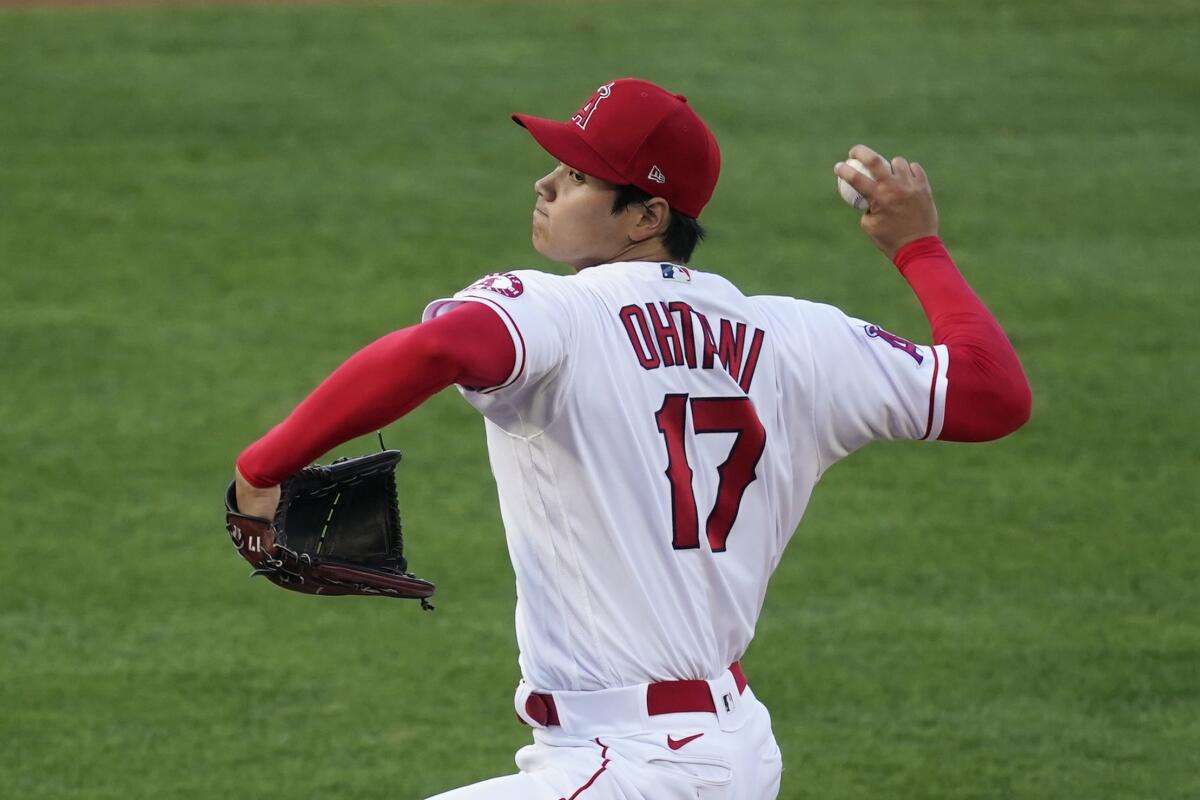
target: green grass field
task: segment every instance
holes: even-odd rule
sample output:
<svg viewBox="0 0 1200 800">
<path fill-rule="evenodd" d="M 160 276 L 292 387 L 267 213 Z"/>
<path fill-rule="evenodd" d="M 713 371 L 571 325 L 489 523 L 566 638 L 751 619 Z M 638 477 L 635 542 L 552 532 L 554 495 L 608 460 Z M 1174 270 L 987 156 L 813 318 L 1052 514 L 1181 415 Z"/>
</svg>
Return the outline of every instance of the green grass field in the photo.
<svg viewBox="0 0 1200 800">
<path fill-rule="evenodd" d="M 1197 526 L 1200 200 L 1200 10 L 1193 1 L 961 3 L 629 2 L 625 0 L 0 11 L 0 359 L 5 557 L 0 562 L 0 796 L 8 798 L 414 798 L 512 770 L 511 754 L 529 737 L 513 720 L 513 588 L 478 416 L 451 391 L 391 427 L 387 440 L 405 451 L 401 494 L 415 567 L 440 585 L 436 613 L 389 601 L 296 597 L 249 578 L 223 533 L 220 497 L 237 452 L 277 420 L 346 355 L 377 336 L 416 321 L 424 304 L 500 267 L 548 267 L 527 244 L 532 182 L 550 162 L 505 116 L 514 109 L 564 118 L 604 79 L 637 74 L 687 93 L 721 138 L 725 168 L 695 265 L 727 274 L 748 291 L 818 298 L 919 340 L 928 336 L 918 305 L 834 193 L 831 165 L 857 140 L 922 161 L 932 175 L 945 238 L 966 274 L 1011 333 L 1035 388 L 1035 417 L 1016 437 L 986 446 L 877 444 L 829 473 L 778 571 L 745 669 L 773 714 L 786 765 L 782 797 L 818 800 L 1197 800 L 1200 796 L 1200 537 Z"/>
</svg>

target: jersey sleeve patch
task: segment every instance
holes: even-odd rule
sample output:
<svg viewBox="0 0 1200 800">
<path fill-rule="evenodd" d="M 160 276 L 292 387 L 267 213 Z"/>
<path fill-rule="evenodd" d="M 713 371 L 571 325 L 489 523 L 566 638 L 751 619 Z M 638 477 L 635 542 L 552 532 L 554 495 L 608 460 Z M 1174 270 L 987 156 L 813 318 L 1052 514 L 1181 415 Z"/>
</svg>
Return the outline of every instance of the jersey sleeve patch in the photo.
<svg viewBox="0 0 1200 800">
<path fill-rule="evenodd" d="M 932 376 L 930 380 L 928 413 L 924 432 L 919 441 L 935 440 L 940 433 L 944 420 L 949 356 L 947 348 L 943 345 L 930 347 L 918 345 L 871 323 L 865 323 L 861 326 L 868 339 L 887 344 L 892 348 L 905 354 L 912 359 L 916 368 L 926 367 L 928 359 L 932 358 Z"/>
<path fill-rule="evenodd" d="M 917 366 L 921 366 L 925 359 L 917 345 L 901 337 L 895 335 L 873 324 L 863 324 L 863 328 L 868 338 L 875 339 L 885 342 L 894 348 L 903 351 L 913 358 Z"/>
<path fill-rule="evenodd" d="M 525 290 L 524 283 L 520 277 L 510 272 L 504 273 L 490 273 L 464 289 L 464 293 L 476 290 L 484 290 L 493 292 L 507 298 L 516 298 L 522 295 Z"/>
</svg>

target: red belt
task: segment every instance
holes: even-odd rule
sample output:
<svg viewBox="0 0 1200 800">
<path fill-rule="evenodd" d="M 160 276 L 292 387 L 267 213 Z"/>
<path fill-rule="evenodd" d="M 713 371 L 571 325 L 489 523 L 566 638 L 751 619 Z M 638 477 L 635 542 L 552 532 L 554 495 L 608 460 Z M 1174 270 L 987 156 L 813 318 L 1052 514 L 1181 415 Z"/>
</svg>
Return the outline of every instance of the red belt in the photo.
<svg viewBox="0 0 1200 800">
<path fill-rule="evenodd" d="M 679 680 L 652 683 L 647 686 L 647 713 L 652 716 L 676 713 L 700 712 L 717 713 L 708 680 Z M 559 726 L 560 722 L 554 698 L 551 694 L 532 693 L 526 701 L 525 709 L 530 718 L 545 726 Z M 739 695 L 743 693 L 748 683 L 739 662 L 735 662 L 728 668 L 733 674 Z"/>
</svg>

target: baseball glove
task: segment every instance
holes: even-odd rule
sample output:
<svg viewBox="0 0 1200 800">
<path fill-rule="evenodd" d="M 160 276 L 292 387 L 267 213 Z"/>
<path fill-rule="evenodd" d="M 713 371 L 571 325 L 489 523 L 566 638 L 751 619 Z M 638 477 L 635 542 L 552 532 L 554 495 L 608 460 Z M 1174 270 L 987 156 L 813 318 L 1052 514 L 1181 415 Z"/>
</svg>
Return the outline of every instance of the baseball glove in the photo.
<svg viewBox="0 0 1200 800">
<path fill-rule="evenodd" d="M 282 484 L 280 502 L 273 521 L 238 512 L 234 482 L 225 491 L 226 527 L 238 553 L 254 567 L 252 575 L 263 575 L 280 587 L 299 592 L 324 595 L 374 595 L 420 600 L 423 608 L 432 609 L 428 601 L 436 586 L 407 572 L 396 490 L 395 468 L 402 455 L 397 450 L 388 450 L 363 456 L 339 459 L 326 466 L 313 465 L 292 476 Z"/>
</svg>

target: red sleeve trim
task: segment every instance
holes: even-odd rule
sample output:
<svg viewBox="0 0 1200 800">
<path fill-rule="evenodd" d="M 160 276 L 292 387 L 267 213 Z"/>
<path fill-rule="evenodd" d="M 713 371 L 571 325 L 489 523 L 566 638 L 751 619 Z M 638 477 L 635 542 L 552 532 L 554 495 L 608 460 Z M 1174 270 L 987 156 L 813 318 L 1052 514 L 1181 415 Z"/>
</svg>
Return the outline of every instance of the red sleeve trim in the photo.
<svg viewBox="0 0 1200 800">
<path fill-rule="evenodd" d="M 933 354 L 934 362 L 934 366 L 930 389 L 929 400 L 929 408 L 926 428 L 921 440 L 927 440 L 932 432 L 935 414 L 936 398 L 940 366 L 940 360 L 936 347 L 930 348 Z"/>
</svg>

